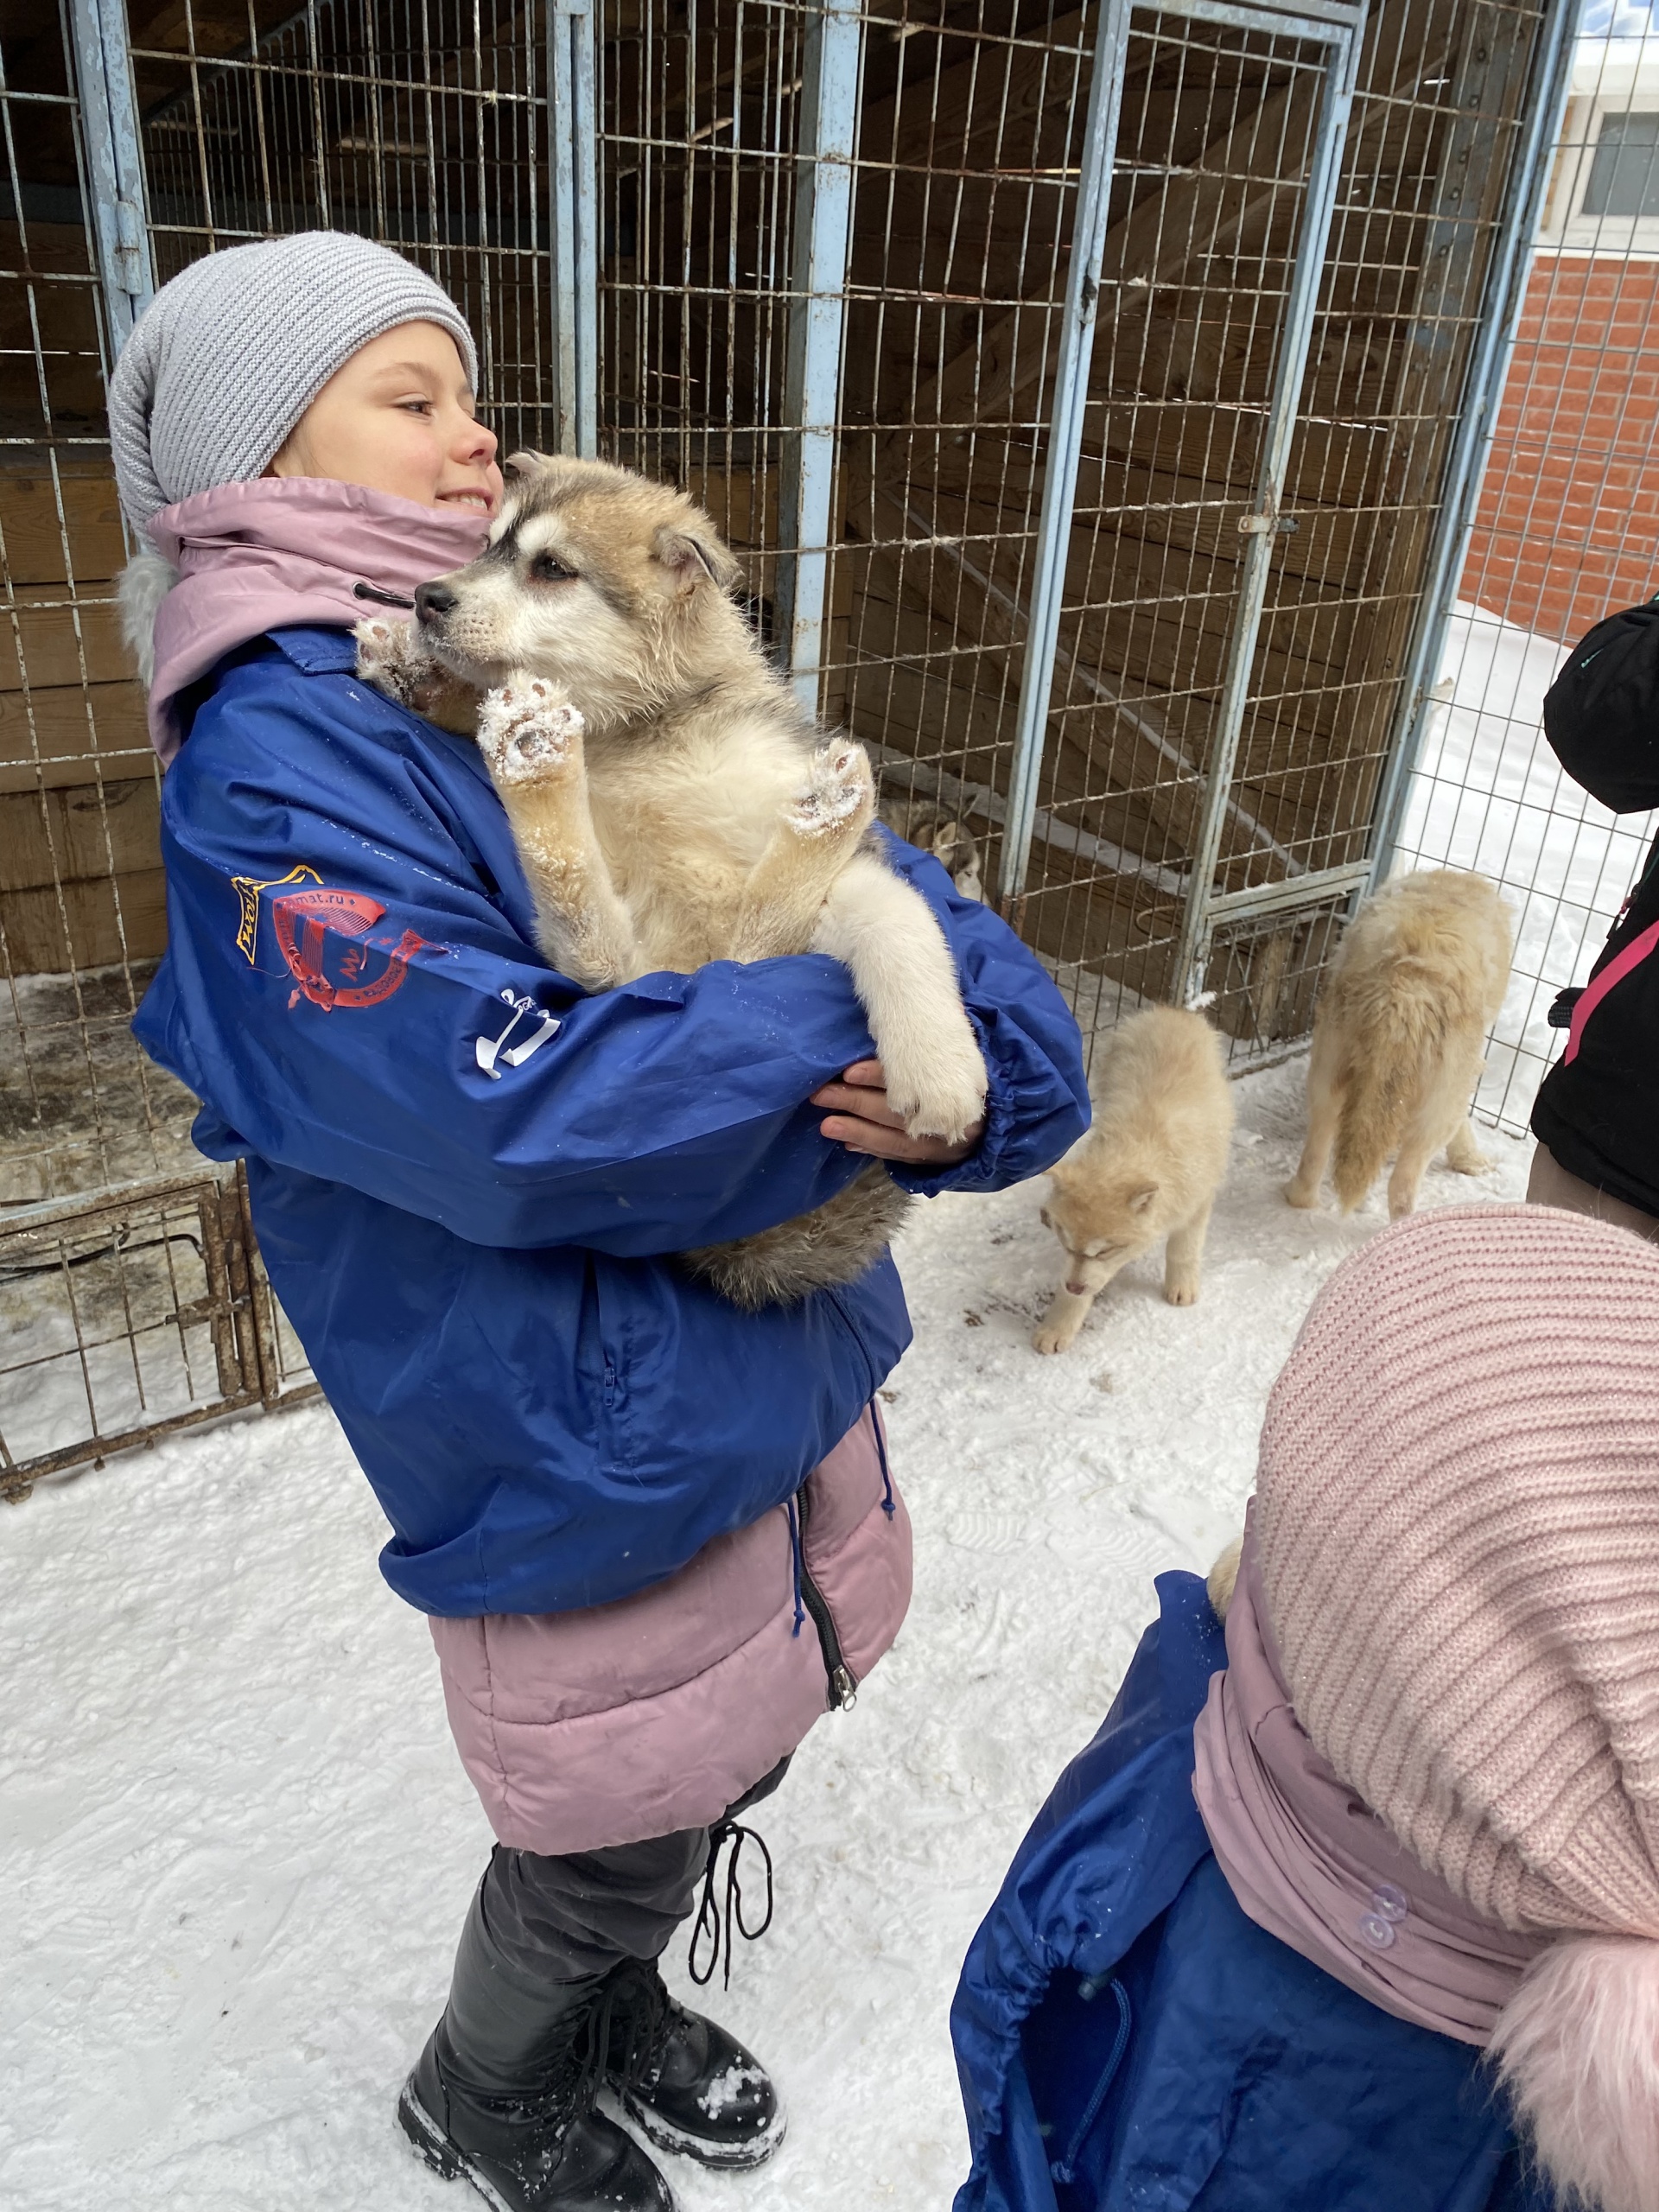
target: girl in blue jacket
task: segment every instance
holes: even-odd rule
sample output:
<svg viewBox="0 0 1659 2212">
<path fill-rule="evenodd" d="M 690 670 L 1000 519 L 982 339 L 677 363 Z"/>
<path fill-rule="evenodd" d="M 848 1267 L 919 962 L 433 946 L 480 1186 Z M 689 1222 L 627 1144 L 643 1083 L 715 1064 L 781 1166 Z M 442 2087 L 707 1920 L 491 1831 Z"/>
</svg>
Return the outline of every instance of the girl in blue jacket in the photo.
<svg viewBox="0 0 1659 2212">
<path fill-rule="evenodd" d="M 846 1288 L 744 1315 L 691 1280 L 672 1255 L 773 1225 L 822 1203 L 875 1156 L 910 1190 L 995 1190 L 1044 1170 L 1080 1135 L 1088 1114 L 1076 1030 L 1044 971 L 988 910 L 957 898 L 938 865 L 894 842 L 890 857 L 929 902 L 950 945 L 989 1077 L 984 1123 L 962 1147 L 908 1138 L 891 1112 L 847 972 L 816 956 L 652 976 L 591 999 L 545 965 L 506 819 L 476 751 L 357 680 L 352 626 L 478 552 L 501 493 L 493 435 L 474 418 L 473 342 L 453 302 L 400 257 L 359 239 L 318 232 L 207 257 L 166 285 L 137 327 L 111 383 L 111 423 L 124 504 L 149 553 L 124 592 L 162 757 L 170 949 L 135 1024 L 142 1041 L 202 1103 L 194 1140 L 211 1159 L 245 1160 L 262 1252 L 278 1294 L 392 1528 L 381 1564 L 392 1589 L 431 1618 L 455 1736 L 500 1840 L 465 1926 L 448 2007 L 401 2095 L 402 2126 L 429 2162 L 517 2212 L 670 2206 L 656 2163 L 594 2105 L 607 2086 L 655 2144 L 720 2166 L 753 2165 L 777 2145 L 783 2122 L 766 2069 L 714 2023 L 670 2001 L 655 1964 L 710 1859 L 710 1830 L 774 1783 L 813 1719 L 851 1694 L 896 1630 L 909 1592 L 908 1525 L 890 1480 L 874 1398 L 910 1333 L 890 1259 Z"/>
</svg>

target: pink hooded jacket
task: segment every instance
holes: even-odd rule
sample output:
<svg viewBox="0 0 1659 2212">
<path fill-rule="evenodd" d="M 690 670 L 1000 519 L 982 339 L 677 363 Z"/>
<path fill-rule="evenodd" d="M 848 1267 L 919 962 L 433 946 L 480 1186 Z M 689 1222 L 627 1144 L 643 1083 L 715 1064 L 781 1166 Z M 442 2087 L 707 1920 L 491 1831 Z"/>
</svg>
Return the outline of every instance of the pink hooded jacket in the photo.
<svg viewBox="0 0 1659 2212">
<path fill-rule="evenodd" d="M 707 1546 L 680 1573 L 630 1599 L 560 1616 L 432 1619 L 452 1732 L 498 1839 L 510 1847 L 558 1854 L 590 1851 L 711 1823 L 792 1751 L 832 1702 L 851 1703 L 830 1684 L 835 1648 L 854 1688 L 892 1643 L 907 1609 L 912 1578 L 910 1521 L 888 1478 L 874 1405 L 810 1475 L 798 1501 Z M 829 1627 L 822 1631 L 805 1599 L 820 1600 Z"/>
<path fill-rule="evenodd" d="M 178 696 L 232 651 L 273 628 L 311 623 L 350 627 L 377 614 L 400 619 L 388 599 L 409 601 L 416 585 L 466 563 L 483 550 L 487 531 L 480 519 L 333 480 L 264 478 L 207 490 L 160 511 L 146 525 L 163 569 L 139 558 L 123 582 L 123 607 L 147 683 L 150 739 L 164 764 L 170 762 L 182 739 L 175 707 Z"/>
</svg>

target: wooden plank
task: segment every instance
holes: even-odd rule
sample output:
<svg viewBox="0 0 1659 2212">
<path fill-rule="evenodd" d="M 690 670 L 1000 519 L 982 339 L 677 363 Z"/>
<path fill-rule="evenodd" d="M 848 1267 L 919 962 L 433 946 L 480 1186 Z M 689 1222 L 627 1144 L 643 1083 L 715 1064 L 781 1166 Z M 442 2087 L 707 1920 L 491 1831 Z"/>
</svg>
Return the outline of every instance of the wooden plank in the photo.
<svg viewBox="0 0 1659 2212">
<path fill-rule="evenodd" d="M 35 461 L 26 469 L 17 465 L 0 468 L 0 536 L 3 536 L 3 574 L 13 586 L 63 582 L 67 576 L 65 540 L 76 577 L 107 578 L 118 574 L 127 559 L 114 478 L 107 459 L 64 455 L 60 458 L 62 519 L 51 476 Z"/>
<path fill-rule="evenodd" d="M 154 776 L 107 784 L 101 789 L 86 785 L 0 795 L 0 891 L 37 889 L 66 881 L 142 873 L 159 867 L 159 786 Z"/>
<path fill-rule="evenodd" d="M 121 635 L 112 581 L 79 582 L 72 600 L 66 587 L 28 586 L 15 594 L 16 629 L 10 614 L 0 611 L 0 692 L 18 690 L 26 673 L 31 687 L 79 685 L 84 656 L 86 679 L 95 683 L 130 680 L 134 665 Z M 22 668 L 18 658 L 18 634 L 22 634 Z"/>
<path fill-rule="evenodd" d="M 128 875 L 67 884 L 60 893 L 48 887 L 0 892 L 0 966 L 8 963 L 12 975 L 53 974 L 108 965 L 124 957 L 132 961 L 157 957 L 166 948 L 164 871 L 158 868 Z"/>
<path fill-rule="evenodd" d="M 43 688 L 27 696 L 18 691 L 0 691 L 0 791 L 31 791 L 41 781 L 56 787 L 87 784 L 99 770 L 105 777 L 133 778 L 150 755 L 143 690 L 136 680 Z"/>
</svg>

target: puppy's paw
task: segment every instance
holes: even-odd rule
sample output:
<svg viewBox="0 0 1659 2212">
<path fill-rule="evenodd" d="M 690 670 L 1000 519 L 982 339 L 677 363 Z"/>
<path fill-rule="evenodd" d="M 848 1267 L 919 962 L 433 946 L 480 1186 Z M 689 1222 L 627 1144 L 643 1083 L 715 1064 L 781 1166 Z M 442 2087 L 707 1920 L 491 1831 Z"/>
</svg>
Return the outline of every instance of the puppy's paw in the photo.
<svg viewBox="0 0 1659 2212">
<path fill-rule="evenodd" d="M 913 1137 L 938 1137 L 952 1143 L 960 1141 L 982 1116 L 988 1078 L 975 1034 L 965 1016 L 959 1013 L 949 1022 L 896 1048 L 879 1039 L 878 1048 L 887 1077 L 888 1106 L 903 1118 L 906 1134 Z"/>
<path fill-rule="evenodd" d="M 791 830 L 801 838 L 852 842 L 861 837 L 874 814 L 874 785 L 868 759 L 862 747 L 851 741 L 840 741 L 823 748 L 814 756 L 807 791 L 785 811 L 785 820 Z"/>
<path fill-rule="evenodd" d="M 1164 1294 L 1166 1301 L 1176 1306 L 1189 1306 L 1197 1303 L 1199 1297 L 1199 1282 L 1198 1277 L 1181 1279 L 1173 1282 L 1166 1281 Z"/>
<path fill-rule="evenodd" d="M 1050 1355 L 1061 1353 L 1068 1350 L 1076 1338 L 1078 1330 L 1077 1325 L 1063 1326 L 1045 1319 L 1033 1334 L 1032 1342 L 1033 1350 L 1040 1354 Z"/>
<path fill-rule="evenodd" d="M 582 768 L 584 721 L 580 711 L 543 679 L 518 676 L 486 695 L 478 716 L 477 741 L 497 785 L 524 785 L 549 783 Z"/>
<path fill-rule="evenodd" d="M 445 684 L 445 671 L 417 645 L 411 624 L 374 618 L 358 624 L 353 632 L 357 649 L 356 674 L 398 702 L 418 709 L 424 699 L 435 695 Z"/>
<path fill-rule="evenodd" d="M 1310 1189 L 1298 1179 L 1294 1179 L 1284 1186 L 1284 1195 L 1287 1204 L 1298 1210 L 1316 1210 L 1319 1204 L 1318 1187 Z"/>
<path fill-rule="evenodd" d="M 1465 1135 L 1453 1140 L 1446 1148 L 1446 1164 L 1452 1172 L 1468 1176 L 1478 1176 L 1486 1172 L 1495 1165 L 1494 1161 L 1478 1149 L 1472 1140 Z"/>
</svg>

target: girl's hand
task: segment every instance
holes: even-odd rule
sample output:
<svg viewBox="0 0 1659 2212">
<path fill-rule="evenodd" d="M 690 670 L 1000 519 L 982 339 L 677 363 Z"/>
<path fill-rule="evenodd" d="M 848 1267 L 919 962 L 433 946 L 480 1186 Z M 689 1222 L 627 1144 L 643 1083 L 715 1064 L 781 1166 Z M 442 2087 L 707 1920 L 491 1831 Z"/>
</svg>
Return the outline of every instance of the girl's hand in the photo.
<svg viewBox="0 0 1659 2212">
<path fill-rule="evenodd" d="M 867 1059 L 847 1067 L 840 1081 L 827 1084 L 812 1095 L 810 1103 L 828 1109 L 829 1116 L 821 1125 L 821 1135 L 854 1152 L 910 1165 L 945 1166 L 957 1164 L 972 1152 L 983 1132 L 983 1121 L 976 1123 L 964 1138 L 954 1144 L 936 1137 L 912 1138 L 906 1133 L 901 1118 L 887 1107 L 884 1071 L 879 1060 Z"/>
</svg>

